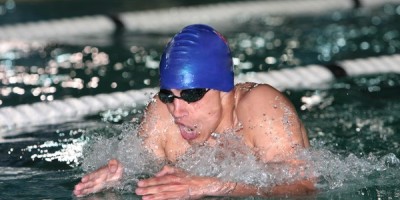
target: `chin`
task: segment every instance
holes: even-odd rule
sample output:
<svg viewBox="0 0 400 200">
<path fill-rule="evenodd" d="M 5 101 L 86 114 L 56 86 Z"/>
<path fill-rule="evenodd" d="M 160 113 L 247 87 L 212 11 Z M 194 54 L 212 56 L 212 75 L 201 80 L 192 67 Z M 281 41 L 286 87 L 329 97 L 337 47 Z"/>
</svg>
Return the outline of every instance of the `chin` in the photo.
<svg viewBox="0 0 400 200">
<path fill-rule="evenodd" d="M 187 142 L 191 145 L 202 145 L 208 142 L 209 138 L 210 138 L 209 136 L 205 138 L 203 137 L 198 136 L 198 137 L 191 140 L 187 140 Z"/>
</svg>

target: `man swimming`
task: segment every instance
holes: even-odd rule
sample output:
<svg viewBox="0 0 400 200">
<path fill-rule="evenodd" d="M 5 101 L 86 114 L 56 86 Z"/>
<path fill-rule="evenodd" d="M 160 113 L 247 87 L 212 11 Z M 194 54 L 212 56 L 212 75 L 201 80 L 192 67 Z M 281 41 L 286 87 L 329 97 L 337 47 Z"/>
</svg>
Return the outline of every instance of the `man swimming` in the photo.
<svg viewBox="0 0 400 200">
<path fill-rule="evenodd" d="M 284 163 L 295 166 L 299 162 L 292 158 L 296 151 L 309 147 L 307 134 L 290 101 L 282 94 L 271 86 L 263 84 L 245 83 L 234 85 L 234 79 L 232 59 L 228 45 L 222 35 L 207 25 L 195 24 L 186 27 L 172 38 L 162 56 L 160 64 L 160 90 L 148 106 L 138 134 L 144 138 L 144 145 L 157 159 L 175 162 L 194 144 L 215 144 L 216 140 L 212 133 L 222 134 L 233 131 L 242 138 L 243 144 L 249 147 L 262 163 Z M 194 176 L 178 168 L 170 166 L 166 166 L 153 177 L 139 181 L 135 192 L 144 199 L 196 199 L 208 196 L 268 196 L 298 194 L 304 194 L 314 190 L 313 180 L 302 180 L 269 188 L 262 188 L 252 185 L 235 182 L 224 181 L 214 177 L 206 177 Z M 80 183 L 75 186 L 74 192 L 75 196 L 82 196 L 102 190 L 107 184 L 121 179 L 123 172 L 123 165 L 118 160 L 110 160 L 107 165 L 83 177 Z"/>
</svg>

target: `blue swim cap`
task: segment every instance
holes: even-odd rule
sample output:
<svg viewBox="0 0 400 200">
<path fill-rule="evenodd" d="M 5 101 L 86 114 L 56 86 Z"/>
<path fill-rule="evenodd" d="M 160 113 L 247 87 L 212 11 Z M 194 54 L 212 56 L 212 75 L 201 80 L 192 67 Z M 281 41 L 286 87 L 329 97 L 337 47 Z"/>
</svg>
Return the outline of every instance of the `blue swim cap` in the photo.
<svg viewBox="0 0 400 200">
<path fill-rule="evenodd" d="M 160 66 L 160 89 L 179 89 L 208 88 L 228 92 L 234 88 L 234 78 L 232 58 L 228 45 L 222 35 L 212 28 L 206 25 L 198 24 L 194 24 L 186 27 L 180 32 L 173 37 L 166 47 L 161 59 Z"/>
</svg>

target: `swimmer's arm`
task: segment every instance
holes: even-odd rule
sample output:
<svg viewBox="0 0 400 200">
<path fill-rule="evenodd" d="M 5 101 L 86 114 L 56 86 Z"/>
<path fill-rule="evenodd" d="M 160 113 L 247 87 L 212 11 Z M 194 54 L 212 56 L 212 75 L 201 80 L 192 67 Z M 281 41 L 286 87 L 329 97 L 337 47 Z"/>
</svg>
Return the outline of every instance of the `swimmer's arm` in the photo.
<svg viewBox="0 0 400 200">
<path fill-rule="evenodd" d="M 238 119 L 242 124 L 241 132 L 248 145 L 254 148 L 258 157 L 264 162 L 284 162 L 292 159 L 296 151 L 309 147 L 309 141 L 304 127 L 301 122 L 293 105 L 284 95 L 269 85 L 258 85 L 251 89 L 240 101 L 237 106 L 237 113 Z"/>
<path fill-rule="evenodd" d="M 250 135 L 250 143 L 254 144 L 255 149 L 260 149 L 257 153 L 261 161 L 266 163 L 280 161 L 287 164 L 292 163 L 294 167 L 300 163 L 286 159 L 287 153 L 294 153 L 294 148 L 304 148 L 308 146 L 308 140 L 304 128 L 297 116 L 292 105 L 282 94 L 270 87 L 263 85 L 252 89 L 256 95 L 249 95 L 240 101 L 244 102 L 238 106 L 238 113 L 239 121 L 243 123 L 243 132 L 245 136 Z M 139 181 L 136 193 L 146 199 L 174 199 L 191 198 L 195 199 L 207 196 L 230 196 L 234 197 L 257 196 L 261 196 L 266 197 L 284 195 L 297 195 L 306 194 L 314 191 L 314 184 L 312 180 L 300 180 L 285 184 L 278 185 L 270 187 L 259 187 L 242 183 L 231 182 L 222 180 L 215 177 L 204 177 L 194 176 L 174 167 L 166 166 L 154 177 Z M 285 118 L 284 113 L 288 110 L 291 115 L 287 116 L 291 124 L 288 128 L 281 125 Z M 272 103 L 276 103 L 280 109 L 276 109 Z M 262 107 L 268 104 L 272 107 Z"/>
<path fill-rule="evenodd" d="M 309 147 L 309 140 L 305 129 L 297 114 L 295 109 L 291 102 L 280 92 L 268 85 L 259 85 L 246 95 L 242 101 L 237 107 L 238 111 L 239 120 L 244 122 L 242 131 L 247 134 L 247 140 L 255 150 L 256 155 L 263 163 L 281 163 L 291 168 L 291 170 L 299 174 L 307 172 L 300 171 L 301 165 L 308 164 L 303 161 L 296 158 L 296 152 L 301 151 Z M 314 190 L 314 177 L 309 177 L 305 176 L 301 180 L 285 185 L 281 185 L 270 188 L 263 188 L 260 192 L 266 194 L 279 195 L 284 193 L 289 194 L 307 193 Z"/>
<path fill-rule="evenodd" d="M 291 102 L 282 94 L 270 86 L 266 85 L 258 85 L 242 99 L 237 108 L 239 121 L 243 122 L 243 133 L 249 134 L 249 141 L 252 145 L 257 150 L 256 154 L 262 162 L 273 165 L 277 163 L 291 166 L 292 170 L 296 171 L 300 173 L 301 166 L 304 162 L 291 157 L 296 151 L 309 147 L 309 143 L 306 131 L 299 118 Z M 221 194 L 228 196 L 259 196 L 266 197 L 288 195 L 302 195 L 311 193 L 315 191 L 314 181 L 313 177 L 303 179 L 291 182 L 286 184 L 282 184 L 269 187 L 257 187 L 257 186 L 231 182 L 220 182 L 221 189 L 218 191 L 229 191 L 229 194 Z M 226 187 L 231 189 L 223 188 Z"/>
<path fill-rule="evenodd" d="M 181 136 L 176 134 L 179 130 L 176 125 L 172 116 L 168 110 L 167 106 L 159 100 L 158 96 L 156 95 L 146 109 L 144 117 L 140 126 L 139 132 L 139 136 L 143 139 L 143 145 L 150 153 L 153 157 L 160 161 L 168 161 L 172 162 L 176 161 L 177 157 L 185 152 L 189 145 Z"/>
<path fill-rule="evenodd" d="M 257 196 L 268 197 L 286 195 L 299 195 L 308 193 L 313 188 L 306 182 L 300 181 L 286 185 L 281 185 L 268 188 L 263 188 L 252 185 L 247 185 L 242 183 L 230 182 L 221 180 L 215 177 L 207 177 L 193 176 L 178 168 L 169 166 L 165 166 L 162 170 L 153 177 L 139 181 L 136 191 L 136 195 L 141 195 L 143 200 L 150 199 L 198 199 L 209 196 L 240 197 Z"/>
<path fill-rule="evenodd" d="M 139 136 L 143 139 L 143 146 L 159 160 L 163 160 L 167 157 L 164 150 L 165 148 L 165 134 L 168 130 L 168 126 L 166 123 L 170 117 L 164 105 L 160 102 L 155 95 L 146 108 L 144 116 L 141 122 L 140 127 L 138 132 Z"/>
<path fill-rule="evenodd" d="M 79 197 L 94 193 L 101 191 L 114 184 L 118 183 L 123 177 L 123 173 L 124 167 L 117 159 L 113 159 L 108 162 L 108 164 L 100 168 L 93 172 L 89 173 L 82 177 L 81 181 L 75 186 L 73 191 L 74 195 Z M 157 137 L 157 133 L 153 130 L 162 130 L 157 128 L 158 126 L 162 126 L 157 119 L 154 114 L 158 112 L 157 108 L 158 108 L 154 101 L 147 106 L 145 115 L 141 123 L 140 128 L 138 133 L 143 139 L 143 143 L 146 148 L 157 158 L 161 160 L 164 159 L 165 155 L 162 147 L 161 138 Z"/>
<path fill-rule="evenodd" d="M 211 196 L 221 196 L 242 197 L 254 196 L 265 197 L 272 197 L 292 195 L 294 196 L 299 195 L 303 195 L 308 194 L 314 192 L 314 184 L 309 182 L 310 181 L 302 180 L 298 181 L 285 185 L 279 185 L 271 187 L 259 187 L 252 185 L 234 182 L 219 182 L 220 188 L 217 193 L 210 195 Z"/>
<path fill-rule="evenodd" d="M 123 172 L 123 168 L 122 164 L 118 161 L 113 159 L 108 162 L 108 164 L 82 177 L 81 181 L 75 186 L 73 192 L 75 196 L 80 197 L 93 193 L 95 193 L 105 189 L 117 183 L 121 179 Z"/>
</svg>

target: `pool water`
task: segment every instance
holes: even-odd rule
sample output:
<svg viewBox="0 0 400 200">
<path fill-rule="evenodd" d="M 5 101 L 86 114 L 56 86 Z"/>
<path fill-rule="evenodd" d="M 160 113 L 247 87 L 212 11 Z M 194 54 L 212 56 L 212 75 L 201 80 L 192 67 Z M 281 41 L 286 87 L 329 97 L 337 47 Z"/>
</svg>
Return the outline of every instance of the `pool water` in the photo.
<svg viewBox="0 0 400 200">
<path fill-rule="evenodd" d="M 319 165 L 318 172 L 321 177 L 319 184 L 320 192 L 309 196 L 293 198 L 319 199 L 400 199 L 400 147 L 400 74 L 377 74 L 365 76 L 340 78 L 329 84 L 328 88 L 288 90 L 283 91 L 293 102 L 306 126 L 313 148 L 303 157 Z M 130 167 L 129 174 L 132 179 L 122 186 L 123 190 L 111 190 L 88 197 L 88 199 L 139 199 L 131 191 L 135 180 L 153 173 L 158 169 L 151 160 L 141 157 L 138 139 L 132 138 L 137 122 L 130 121 L 142 117 L 145 102 L 140 104 L 103 112 L 67 123 L 8 129 L 3 127 L 0 131 L 0 183 L 1 199 L 65 199 L 74 198 L 72 194 L 73 187 L 84 173 L 106 162 L 108 158 L 131 156 L 124 161 Z M 157 63 L 164 46 L 173 33 L 125 33 L 117 36 L 97 36 L 86 43 L 54 43 L 23 41 L 0 41 L 0 73 L 2 81 L 0 85 L 0 106 L 3 107 L 118 91 L 158 87 Z M 308 15 L 296 16 L 266 16 L 250 18 L 236 23 L 235 29 L 221 30 L 231 45 L 233 56 L 240 59 L 240 64 L 236 66 L 236 74 L 290 68 L 312 64 L 326 64 L 341 60 L 400 53 L 400 5 L 386 4 L 376 8 L 347 11 L 331 11 L 319 16 Z M 21 17 L 20 21 L 25 21 L 29 18 L 22 14 L 28 3 L 21 3 L 3 13 L 4 19 Z M 38 19 L 56 17 L 47 8 L 54 4 L 48 2 L 41 4 L 45 16 L 34 16 Z M 223 164 L 210 163 L 205 157 L 205 163 L 192 173 L 204 173 L 210 166 Z M 322 99 L 321 103 L 309 105 L 301 99 L 315 96 Z M 125 11 L 126 5 L 135 6 L 122 0 L 112 11 Z M 90 15 L 97 12 L 90 3 L 79 5 L 84 9 L 91 10 Z M 179 165 L 190 170 L 194 161 L 187 160 Z M 233 173 L 233 178 L 256 183 L 256 179 L 248 180 Z M 61 12 L 58 17 L 73 16 L 67 12 Z M 220 175 L 226 172 L 221 168 L 215 168 Z M 208 150 L 199 149 L 200 154 L 206 154 Z M 214 148 L 212 153 L 225 153 Z M 76 41 L 86 41 L 84 36 Z M 252 158 L 246 157 L 247 161 L 251 164 Z"/>
</svg>

